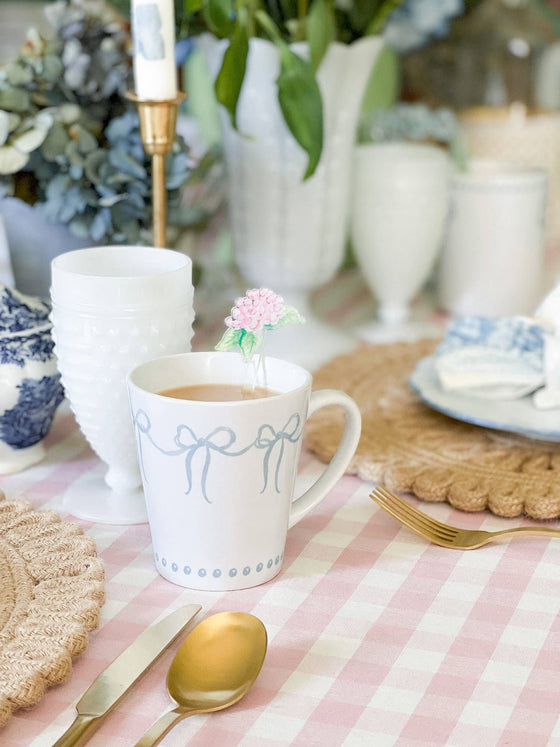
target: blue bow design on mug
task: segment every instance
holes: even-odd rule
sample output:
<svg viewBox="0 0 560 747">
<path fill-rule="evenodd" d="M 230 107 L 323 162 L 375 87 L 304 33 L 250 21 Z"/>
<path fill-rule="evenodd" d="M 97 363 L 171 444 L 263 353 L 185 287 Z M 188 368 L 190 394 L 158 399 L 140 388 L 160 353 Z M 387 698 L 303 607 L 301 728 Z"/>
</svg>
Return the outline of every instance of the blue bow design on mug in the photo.
<svg viewBox="0 0 560 747">
<path fill-rule="evenodd" d="M 148 482 L 144 467 L 144 458 L 142 436 L 146 438 L 158 452 L 170 457 L 185 455 L 185 469 L 187 481 L 186 495 L 191 492 L 193 485 L 193 459 L 200 450 L 204 453 L 204 461 L 200 477 L 200 484 L 202 496 L 207 503 L 212 503 L 207 494 L 207 480 L 213 452 L 229 457 L 242 456 L 254 447 L 265 451 L 263 461 L 263 477 L 264 483 L 261 493 L 266 490 L 268 483 L 270 461 L 276 445 L 280 444 L 277 456 L 275 471 L 275 492 L 280 493 L 279 475 L 286 442 L 296 443 L 301 436 L 300 424 L 302 418 L 295 412 L 278 432 L 269 424 L 261 425 L 258 430 L 256 439 L 238 451 L 229 450 L 238 438 L 231 428 L 224 426 L 217 427 L 205 436 L 199 438 L 189 426 L 182 424 L 177 427 L 173 440 L 176 449 L 166 449 L 156 443 L 151 433 L 152 423 L 147 413 L 140 409 L 133 415 L 133 422 L 136 431 L 140 463 L 143 479 Z"/>
<path fill-rule="evenodd" d="M 277 458 L 275 472 L 275 488 L 277 493 L 280 493 L 279 478 L 279 473 L 284 453 L 286 440 L 292 443 L 297 442 L 301 435 L 299 431 L 300 423 L 301 419 L 299 414 L 296 413 L 291 416 L 281 430 L 275 431 L 273 427 L 269 425 L 264 425 L 260 427 L 255 441 L 255 446 L 260 449 L 265 449 L 265 454 L 263 462 L 263 486 L 261 493 L 265 491 L 268 483 L 269 463 L 276 444 L 280 443 L 280 447 Z"/>
<path fill-rule="evenodd" d="M 236 434 L 228 427 L 217 427 L 205 437 L 198 438 L 190 427 L 180 424 L 173 442 L 186 454 L 185 465 L 187 480 L 187 487 L 186 494 L 189 494 L 192 488 L 192 462 L 195 455 L 200 449 L 204 450 L 204 464 L 201 475 L 201 491 L 205 501 L 211 504 L 206 491 L 206 482 L 211 461 L 212 451 L 228 456 L 234 456 L 244 453 L 249 447 L 239 452 L 232 453 L 227 450 L 236 441 Z"/>
<path fill-rule="evenodd" d="M 148 482 L 144 467 L 144 460 L 142 439 L 141 439 L 139 434 L 143 434 L 148 437 L 150 441 L 152 440 L 149 432 L 151 427 L 151 422 L 147 414 L 144 410 L 139 410 L 134 414 L 133 412 L 133 425 L 137 432 L 137 438 L 139 463 L 143 479 Z"/>
</svg>

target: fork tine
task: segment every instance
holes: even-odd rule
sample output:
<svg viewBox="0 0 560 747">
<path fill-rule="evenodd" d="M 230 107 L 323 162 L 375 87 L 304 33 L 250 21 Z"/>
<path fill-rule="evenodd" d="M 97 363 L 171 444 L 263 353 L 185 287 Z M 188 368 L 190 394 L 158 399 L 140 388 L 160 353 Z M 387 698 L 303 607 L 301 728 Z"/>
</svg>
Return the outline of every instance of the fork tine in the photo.
<svg viewBox="0 0 560 747">
<path fill-rule="evenodd" d="M 392 515 L 404 524 L 415 531 L 433 541 L 437 538 L 439 541 L 451 544 L 457 535 L 457 529 L 441 523 L 429 516 L 419 511 L 404 501 L 385 489 L 377 487 L 370 496 Z"/>
<path fill-rule="evenodd" d="M 370 495 L 378 504 L 380 507 L 386 511 L 406 527 L 430 542 L 434 542 L 438 544 L 451 544 L 451 538 L 443 538 L 424 526 L 412 516 L 391 505 L 385 503 L 380 493 L 374 492 Z"/>
<path fill-rule="evenodd" d="M 383 487 L 378 486 L 376 490 L 384 496 L 386 503 L 397 506 L 409 515 L 414 515 L 424 525 L 444 536 L 455 537 L 458 532 L 457 528 L 438 521 L 430 516 L 421 512 L 413 506 L 409 504 L 387 489 Z"/>
</svg>

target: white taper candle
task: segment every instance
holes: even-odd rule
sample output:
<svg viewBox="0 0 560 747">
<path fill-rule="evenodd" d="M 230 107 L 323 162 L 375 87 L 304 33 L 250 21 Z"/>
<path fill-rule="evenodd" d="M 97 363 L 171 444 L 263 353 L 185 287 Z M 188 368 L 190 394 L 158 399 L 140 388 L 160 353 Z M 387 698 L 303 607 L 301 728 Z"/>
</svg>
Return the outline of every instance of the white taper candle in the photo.
<svg viewBox="0 0 560 747">
<path fill-rule="evenodd" d="M 132 32 L 134 44 L 134 54 L 133 61 L 135 92 L 140 99 L 155 100 L 175 99 L 177 92 L 177 75 L 174 50 L 175 46 L 174 0 L 132 0 Z"/>
</svg>

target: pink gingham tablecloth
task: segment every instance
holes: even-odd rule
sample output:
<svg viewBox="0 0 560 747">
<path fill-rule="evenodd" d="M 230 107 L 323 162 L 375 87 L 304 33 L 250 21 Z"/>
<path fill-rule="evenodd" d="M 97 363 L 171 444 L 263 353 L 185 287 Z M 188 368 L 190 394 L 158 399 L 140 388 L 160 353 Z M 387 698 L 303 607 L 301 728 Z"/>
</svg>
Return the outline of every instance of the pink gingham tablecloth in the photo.
<svg viewBox="0 0 560 747">
<path fill-rule="evenodd" d="M 289 532 L 283 568 L 276 580 L 240 592 L 202 593 L 176 586 L 159 577 L 154 567 L 148 526 L 111 526 L 76 520 L 94 540 L 107 569 L 107 597 L 100 628 L 91 635 L 88 650 L 74 662 L 70 678 L 63 685 L 49 689 L 35 709 L 17 712 L 0 734 L 2 747 L 45 747 L 52 744 L 72 722 L 75 703 L 95 678 L 148 625 L 183 604 L 201 603 L 199 618 L 224 610 L 243 610 L 261 617 L 269 634 L 269 648 L 263 669 L 252 691 L 234 707 L 211 715 L 190 717 L 176 726 L 161 743 L 170 747 L 285 747 L 330 747 L 452 745 L 560 746 L 560 541 L 527 538 L 463 553 L 427 544 L 381 510 L 368 497 L 372 485 L 345 476 L 319 507 Z M 48 458 L 23 473 L 0 478 L 0 486 L 10 499 L 25 494 L 37 508 L 53 508 L 64 516 L 61 497 L 70 484 L 88 471 L 103 471 L 64 405 L 48 438 Z M 164 677 L 178 644 L 172 648 L 119 705 L 89 742 L 94 747 L 130 747 L 168 706 Z M 487 514 L 464 515 L 447 505 L 420 505 L 437 518 L 470 527 L 496 529 L 513 522 Z M 304 452 L 298 488 L 303 489 L 323 467 Z"/>
</svg>

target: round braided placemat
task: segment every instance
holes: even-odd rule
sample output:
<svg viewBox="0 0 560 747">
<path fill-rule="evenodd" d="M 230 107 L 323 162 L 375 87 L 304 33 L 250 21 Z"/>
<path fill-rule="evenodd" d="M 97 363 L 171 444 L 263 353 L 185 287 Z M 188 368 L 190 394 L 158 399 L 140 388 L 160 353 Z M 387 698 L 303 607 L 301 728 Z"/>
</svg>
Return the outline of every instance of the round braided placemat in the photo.
<svg viewBox="0 0 560 747">
<path fill-rule="evenodd" d="M 15 709 L 35 705 L 42 697 L 47 686 L 61 683 L 70 673 L 72 659 L 82 653 L 87 646 L 89 633 L 98 626 L 100 609 L 105 599 L 104 565 L 97 556 L 94 541 L 85 536 L 78 525 L 63 520 L 53 511 L 36 511 L 26 500 L 7 500 L 0 490 L 0 726 L 6 723 Z"/>
<path fill-rule="evenodd" d="M 364 347 L 331 361 L 314 374 L 314 389 L 335 388 L 347 392 L 359 405 L 363 419 L 363 432 L 357 451 L 347 471 L 367 481 L 374 481 L 396 491 L 408 491 L 427 501 L 447 501 L 455 507 L 467 511 L 489 510 L 500 516 L 513 517 L 524 513 L 533 518 L 550 519 L 560 517 L 560 444 L 538 441 L 457 421 L 427 407 L 409 387 L 408 378 L 418 360 L 432 353 L 437 341 L 423 340 L 418 342 Z M 306 431 L 306 445 L 324 461 L 329 461 L 337 448 L 343 429 L 343 415 L 339 408 L 325 408 L 312 417 Z"/>
</svg>

